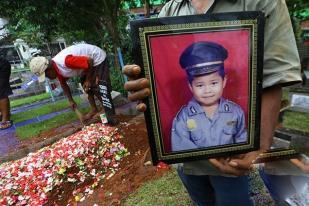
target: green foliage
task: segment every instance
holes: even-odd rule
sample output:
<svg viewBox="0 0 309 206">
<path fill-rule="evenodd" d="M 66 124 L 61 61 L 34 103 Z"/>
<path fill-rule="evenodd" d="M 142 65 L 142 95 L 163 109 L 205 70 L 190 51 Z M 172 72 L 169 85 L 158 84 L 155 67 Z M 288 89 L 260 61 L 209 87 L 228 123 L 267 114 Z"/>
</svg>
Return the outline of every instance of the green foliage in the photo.
<svg viewBox="0 0 309 206">
<path fill-rule="evenodd" d="M 145 1 L 148 1 L 146 0 L 135 0 L 133 1 L 125 2 L 123 8 L 126 9 L 134 8 L 138 8 L 143 6 Z M 166 3 L 164 2 L 168 2 L 165 0 L 148 0 L 150 5 L 160 5 Z"/>
<path fill-rule="evenodd" d="M 63 1 L 56 1 L 52 0 L 38 1 L 30 0 L 26 1 L 10 0 L 2 0 L 0 3 L 0 8 L 2 15 L 8 18 L 9 20 L 10 31 L 18 33 L 19 32 L 24 33 L 23 37 L 28 40 L 34 39 L 30 37 L 34 35 L 40 35 L 39 40 L 43 39 L 48 42 L 49 42 L 52 36 L 57 29 L 59 19 L 59 12 L 57 9 L 53 9 L 61 6 Z M 27 30 L 33 32 L 29 33 L 26 33 Z"/>
<path fill-rule="evenodd" d="M 8 26 L 12 39 L 22 38 L 27 42 L 39 47 L 44 42 L 49 42 L 57 37 L 61 36 L 66 39 L 68 46 L 74 42 L 85 41 L 85 42 L 97 45 L 105 50 L 109 54 L 112 66 L 120 70 L 117 55 L 116 48 L 121 48 L 123 55 L 124 63 L 132 62 L 131 52 L 131 41 L 127 30 L 128 20 L 128 15 L 123 8 L 124 3 L 135 2 L 132 0 L 89 0 L 85 1 L 81 0 L 70 1 L 64 0 L 55 1 L 51 0 L 40 1 L 30 0 L 26 1 L 12 0 L 2 0 L 0 3 L 0 10 L 3 11 L 3 15 L 10 19 Z M 113 77 L 113 81 L 119 82 L 119 79 Z"/>
<path fill-rule="evenodd" d="M 306 9 L 300 9 L 302 10 L 295 11 L 294 16 L 299 19 L 301 20 L 305 20 L 309 19 L 309 8 L 304 8 Z"/>
<path fill-rule="evenodd" d="M 127 93 L 126 92 L 124 89 L 123 85 L 124 83 L 124 78 L 122 73 L 120 69 L 121 68 L 112 68 L 110 71 L 110 76 L 111 80 L 112 88 L 114 91 L 117 91 L 121 93 L 126 96 Z"/>
<path fill-rule="evenodd" d="M 41 94 L 27 97 L 13 100 L 10 100 L 10 107 L 13 108 L 28 104 L 34 103 L 42 100 L 50 98 L 50 95 L 47 93 L 43 93 Z"/>
<path fill-rule="evenodd" d="M 28 21 L 24 19 L 20 19 L 17 23 L 16 25 L 9 24 L 7 28 L 12 39 L 22 39 L 28 43 L 30 44 L 33 43 L 38 44 L 42 44 L 44 41 L 44 37 L 40 31 L 40 27 L 32 24 Z"/>
<path fill-rule="evenodd" d="M 308 8 L 309 7 L 309 3 L 308 0 L 286 0 L 286 3 L 288 7 L 289 11 L 292 16 L 294 15 L 294 12 L 298 12 L 299 11 L 304 10 L 304 8 Z"/>
<path fill-rule="evenodd" d="M 185 206 L 190 205 L 190 199 L 175 171 L 168 173 L 161 178 L 157 180 L 155 180 L 145 183 L 142 187 L 138 189 L 138 191 L 130 195 L 128 199 L 124 202 L 123 206 L 150 206 L 154 205 L 167 206 Z"/>
<path fill-rule="evenodd" d="M 309 16 L 306 15 L 306 13 L 302 13 L 309 8 L 309 1 L 307 0 L 288 0 L 286 1 L 290 15 L 292 22 L 293 28 L 296 38 L 296 40 L 300 40 L 302 36 L 302 32 L 300 26 L 300 21 L 305 19 L 309 18 Z"/>
<path fill-rule="evenodd" d="M 1 0 L 0 3 L 1 16 L 6 17 L 10 20 L 8 26 L 11 32 L 14 37 L 24 38 L 28 42 L 37 41 L 39 44 L 43 40 L 48 42 L 55 37 L 64 35 L 70 42 L 83 40 L 87 42 L 101 46 L 106 32 L 116 47 L 120 45 L 118 22 L 122 20 L 126 16 L 122 9 L 121 5 L 125 2 L 129 2 L 132 0 L 112 0 L 108 1 L 104 0 L 89 0 L 85 1 L 81 0 L 70 1 L 64 0 L 60 0 L 56 1 L 52 0 L 37 1 L 33 0 L 24 1 L 14 0 Z"/>
</svg>

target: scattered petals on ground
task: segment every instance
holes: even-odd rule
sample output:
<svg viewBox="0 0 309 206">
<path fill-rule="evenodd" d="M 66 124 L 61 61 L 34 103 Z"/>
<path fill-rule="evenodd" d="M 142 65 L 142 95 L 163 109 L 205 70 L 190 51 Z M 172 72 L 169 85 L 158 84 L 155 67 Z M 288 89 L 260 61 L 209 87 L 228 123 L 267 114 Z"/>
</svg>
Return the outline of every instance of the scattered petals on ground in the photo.
<svg viewBox="0 0 309 206">
<path fill-rule="evenodd" d="M 62 186 L 66 184 L 74 184 L 76 189 L 72 193 L 73 201 L 82 201 L 86 195 L 91 195 L 94 188 L 98 185 L 101 180 L 112 177 L 119 168 L 120 159 L 129 154 L 127 150 L 120 141 L 122 137 L 118 132 L 116 128 L 97 123 L 83 128 L 83 130 L 63 139 L 52 145 L 44 148 L 35 153 L 31 153 L 26 157 L 16 161 L 3 164 L 0 167 L 0 205 L 42 205 L 47 204 L 51 195 L 60 194 L 63 190 Z"/>
</svg>

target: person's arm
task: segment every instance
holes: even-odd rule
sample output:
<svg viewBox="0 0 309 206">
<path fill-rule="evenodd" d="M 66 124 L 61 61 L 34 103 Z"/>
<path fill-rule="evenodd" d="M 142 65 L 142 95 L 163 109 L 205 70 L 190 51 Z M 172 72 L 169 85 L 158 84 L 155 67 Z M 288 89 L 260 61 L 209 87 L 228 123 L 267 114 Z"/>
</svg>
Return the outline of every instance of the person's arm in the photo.
<svg viewBox="0 0 309 206">
<path fill-rule="evenodd" d="M 241 171 L 248 171 L 252 165 L 252 161 L 254 161 L 260 153 L 269 149 L 273 140 L 273 134 L 279 113 L 282 93 L 281 87 L 297 83 L 301 81 L 299 59 L 294 35 L 289 17 L 289 14 L 285 2 L 280 0 L 276 1 L 260 1 L 256 8 L 251 8 L 254 10 L 261 10 L 265 11 L 266 21 L 265 19 L 264 44 L 264 54 L 263 77 L 263 88 L 261 114 L 260 141 L 260 149 L 256 151 L 234 157 L 232 159 L 224 160 L 224 166 L 216 159 L 211 160 L 213 164 L 224 171 L 228 171 L 232 167 Z M 239 171 L 238 174 L 242 174 Z"/>
<path fill-rule="evenodd" d="M 305 173 L 309 174 L 309 162 L 305 160 L 299 159 L 291 159 L 290 161 L 297 167 Z"/>
<path fill-rule="evenodd" d="M 274 130 L 275 130 L 277 124 L 278 118 L 280 111 L 282 95 L 282 89 L 280 85 L 278 85 L 263 90 L 262 100 L 261 111 L 261 121 L 260 142 L 260 149 L 264 151 L 270 149 L 270 147 L 273 141 Z"/>
<path fill-rule="evenodd" d="M 81 56 L 67 55 L 65 59 L 65 65 L 69 68 L 75 70 L 73 69 L 78 69 L 78 70 L 82 69 L 84 74 L 86 77 L 86 79 L 83 85 L 82 85 L 85 91 L 87 91 L 92 87 L 95 82 L 95 78 L 96 72 L 93 68 L 93 59 L 87 56 Z"/>
<path fill-rule="evenodd" d="M 86 79 L 83 85 L 82 85 L 85 91 L 89 91 L 96 83 L 97 82 L 96 79 L 96 72 L 94 68 L 93 67 L 93 59 L 89 58 L 88 59 L 88 68 L 89 69 L 85 70 Z"/>
<path fill-rule="evenodd" d="M 60 84 L 63 90 L 65 95 L 67 96 L 69 103 L 70 106 L 72 110 L 75 110 L 77 107 L 77 105 L 74 100 L 72 96 L 72 94 L 70 89 L 66 81 L 60 81 Z"/>
</svg>

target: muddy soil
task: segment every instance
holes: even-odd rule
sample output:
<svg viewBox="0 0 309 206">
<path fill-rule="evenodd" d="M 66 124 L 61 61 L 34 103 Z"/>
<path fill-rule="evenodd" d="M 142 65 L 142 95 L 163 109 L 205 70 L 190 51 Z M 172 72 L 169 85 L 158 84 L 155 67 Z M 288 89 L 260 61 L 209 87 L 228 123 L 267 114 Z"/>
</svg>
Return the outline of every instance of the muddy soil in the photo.
<svg viewBox="0 0 309 206">
<path fill-rule="evenodd" d="M 131 154 L 122 160 L 119 169 L 114 176 L 109 179 L 104 180 L 94 191 L 92 195 L 87 197 L 81 202 L 75 202 L 73 196 L 71 195 L 74 188 L 66 188 L 65 194 L 62 194 L 61 197 L 51 197 L 54 199 L 49 202 L 54 202 L 50 205 L 73 205 L 91 206 L 95 205 L 119 205 L 133 192 L 146 181 L 158 178 L 168 171 L 168 169 L 159 169 L 151 164 L 151 159 L 147 132 L 143 115 L 135 116 L 130 116 L 120 115 L 116 117 L 119 122 L 116 126 L 119 130 L 119 132 L 124 137 L 121 141 Z M 65 132 L 69 130 L 80 130 L 83 126 L 78 122 L 74 122 L 52 130 L 45 132 L 34 138 L 21 142 L 21 148 L 27 147 L 29 146 L 48 139 Z M 92 122 L 96 122 L 100 120 L 95 120 Z"/>
</svg>

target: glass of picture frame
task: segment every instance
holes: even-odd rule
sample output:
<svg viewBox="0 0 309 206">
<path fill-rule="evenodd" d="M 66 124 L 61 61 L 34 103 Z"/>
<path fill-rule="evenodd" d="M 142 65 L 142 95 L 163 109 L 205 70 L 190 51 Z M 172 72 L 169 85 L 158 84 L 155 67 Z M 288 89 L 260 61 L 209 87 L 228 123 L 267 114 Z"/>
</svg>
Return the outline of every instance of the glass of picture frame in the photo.
<svg viewBox="0 0 309 206">
<path fill-rule="evenodd" d="M 259 149 L 260 118 L 263 60 L 263 48 L 264 14 L 260 12 L 233 12 L 227 13 L 158 18 L 139 20 L 130 22 L 133 45 L 134 62 L 143 68 L 143 76 L 149 79 L 151 94 L 145 101 L 147 108 L 145 116 L 153 163 L 156 164 L 161 161 L 167 163 L 174 163 L 205 158 L 217 157 L 248 152 Z M 225 74 L 222 78 L 222 94 L 216 101 L 215 111 L 207 113 L 207 104 L 199 102 L 193 92 L 189 76 L 197 70 L 211 71 L 209 69 L 214 68 L 214 64 L 220 64 Z M 222 54 L 218 54 L 219 58 L 211 56 L 213 50 L 204 50 L 213 46 L 224 48 L 227 57 L 222 59 Z M 194 75 L 193 81 L 198 77 L 203 79 L 204 75 Z M 208 72 L 206 76 L 215 74 L 216 72 Z M 207 94 L 205 98 L 213 98 Z M 195 60 L 201 56 L 202 60 Z M 188 68 L 182 64 L 189 64 Z M 202 48 L 199 52 L 198 46 Z"/>
</svg>

